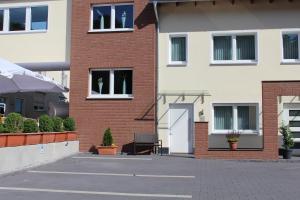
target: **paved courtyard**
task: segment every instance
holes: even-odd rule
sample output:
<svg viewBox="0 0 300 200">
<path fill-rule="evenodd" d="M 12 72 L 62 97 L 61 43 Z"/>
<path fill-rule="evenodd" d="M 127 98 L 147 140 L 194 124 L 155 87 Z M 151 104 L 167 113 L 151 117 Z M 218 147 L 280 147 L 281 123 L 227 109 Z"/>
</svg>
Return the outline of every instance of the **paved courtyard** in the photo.
<svg viewBox="0 0 300 200">
<path fill-rule="evenodd" d="M 186 199 L 209 200 L 278 200 L 282 199 L 289 200 L 300 199 L 300 162 L 266 162 L 244 161 L 202 160 L 198 160 L 190 158 L 161 156 L 123 157 L 99 157 L 95 155 L 85 154 L 78 154 L 78 155 L 47 165 L 0 177 L 0 200 L 30 200 L 34 199 L 47 200 L 53 199 L 74 200 L 141 200 Z"/>
</svg>

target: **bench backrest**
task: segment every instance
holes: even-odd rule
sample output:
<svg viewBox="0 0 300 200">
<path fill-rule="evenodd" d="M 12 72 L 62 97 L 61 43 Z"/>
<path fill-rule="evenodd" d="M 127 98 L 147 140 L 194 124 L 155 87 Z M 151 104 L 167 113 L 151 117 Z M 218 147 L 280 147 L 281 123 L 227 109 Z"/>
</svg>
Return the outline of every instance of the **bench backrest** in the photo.
<svg viewBox="0 0 300 200">
<path fill-rule="evenodd" d="M 145 133 L 135 133 L 134 136 L 134 142 L 137 143 L 148 143 L 152 144 L 157 143 L 157 136 L 155 134 L 151 133 L 152 134 L 148 133 L 149 134 Z"/>
</svg>

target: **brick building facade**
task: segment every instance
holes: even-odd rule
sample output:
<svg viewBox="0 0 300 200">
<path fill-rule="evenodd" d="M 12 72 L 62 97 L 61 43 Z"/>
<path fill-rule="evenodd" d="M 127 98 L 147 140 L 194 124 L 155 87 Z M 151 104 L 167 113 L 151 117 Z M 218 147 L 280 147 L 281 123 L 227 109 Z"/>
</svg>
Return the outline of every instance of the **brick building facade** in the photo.
<svg viewBox="0 0 300 200">
<path fill-rule="evenodd" d="M 131 144 L 133 140 L 133 136 L 135 132 L 140 132 L 155 133 L 155 106 L 156 90 L 155 86 L 156 72 L 156 45 L 155 14 L 152 5 L 148 3 L 148 0 L 137 0 L 133 1 L 119 0 L 73 0 L 72 11 L 72 38 L 70 96 L 70 115 L 76 119 L 79 134 L 80 146 L 80 151 L 91 151 L 96 146 L 102 144 L 102 136 L 106 128 L 111 128 L 112 134 L 114 138 L 114 143 L 119 146 L 119 151 L 127 152 L 131 150 Z M 120 82 L 118 78 L 121 72 L 123 78 Z M 134 23 L 129 22 L 131 17 Z M 100 81 L 103 86 L 100 90 Z"/>
</svg>

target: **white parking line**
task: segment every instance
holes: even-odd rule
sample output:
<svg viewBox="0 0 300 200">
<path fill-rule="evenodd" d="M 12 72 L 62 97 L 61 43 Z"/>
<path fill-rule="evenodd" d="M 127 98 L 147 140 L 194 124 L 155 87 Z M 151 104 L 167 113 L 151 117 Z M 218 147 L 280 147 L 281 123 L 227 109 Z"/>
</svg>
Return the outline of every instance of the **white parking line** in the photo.
<svg viewBox="0 0 300 200">
<path fill-rule="evenodd" d="M 39 192 L 58 193 L 78 194 L 93 195 L 101 195 L 110 196 L 137 197 L 147 197 L 154 198 L 152 197 L 159 198 L 172 198 L 187 199 L 191 199 L 192 197 L 192 195 L 182 195 L 162 194 L 155 194 L 135 193 L 127 193 L 109 192 L 105 192 L 89 191 L 69 190 L 62 190 L 50 189 L 30 188 L 9 187 L 0 187 L 0 190 L 9 191 L 18 191 L 23 192 L 21 191 L 28 192 Z"/>
<path fill-rule="evenodd" d="M 30 173 L 45 174 L 57 174 L 74 175 L 85 175 L 102 176 L 118 176 L 135 177 L 141 177 L 158 178 L 178 178 L 191 179 L 196 177 L 194 176 L 188 176 L 170 175 L 153 175 L 135 174 L 131 174 L 113 173 L 98 173 L 80 172 L 71 172 L 53 171 L 41 171 L 31 170 L 26 172 Z"/>
<path fill-rule="evenodd" d="M 129 158 L 113 157 L 71 157 L 74 159 L 93 159 L 108 160 L 137 160 L 150 161 L 153 159 L 151 158 Z"/>
</svg>

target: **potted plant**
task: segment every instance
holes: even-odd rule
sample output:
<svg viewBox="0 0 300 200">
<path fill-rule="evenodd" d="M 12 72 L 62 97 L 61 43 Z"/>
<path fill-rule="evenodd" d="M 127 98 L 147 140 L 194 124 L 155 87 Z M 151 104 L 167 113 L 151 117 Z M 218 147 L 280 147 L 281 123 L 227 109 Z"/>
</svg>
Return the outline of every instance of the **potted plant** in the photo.
<svg viewBox="0 0 300 200">
<path fill-rule="evenodd" d="M 291 149 L 294 145 L 293 137 L 289 126 L 282 123 L 282 124 L 279 129 L 279 130 L 283 137 L 283 146 L 282 144 L 283 150 L 283 159 L 291 159 L 292 155 L 292 149 Z"/>
<path fill-rule="evenodd" d="M 227 141 L 229 144 L 230 150 L 234 151 L 237 150 L 238 143 L 240 135 L 241 134 L 237 131 L 232 131 L 234 132 L 231 132 L 226 135 Z"/>
<path fill-rule="evenodd" d="M 103 136 L 103 140 L 102 145 L 97 147 L 98 153 L 100 155 L 116 155 L 117 153 L 117 146 L 113 144 L 113 139 L 112 135 L 111 130 L 109 127 L 108 129 L 106 129 Z"/>
</svg>

